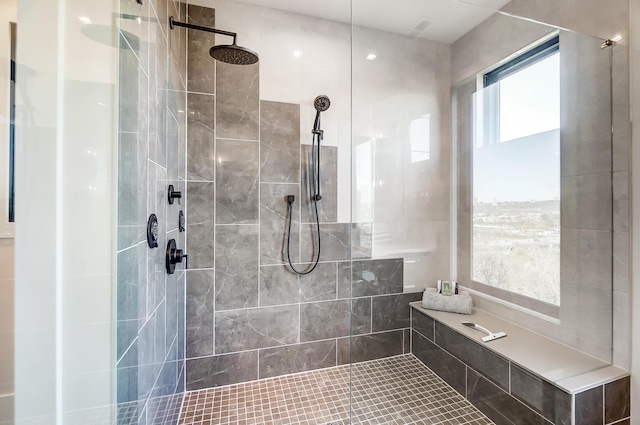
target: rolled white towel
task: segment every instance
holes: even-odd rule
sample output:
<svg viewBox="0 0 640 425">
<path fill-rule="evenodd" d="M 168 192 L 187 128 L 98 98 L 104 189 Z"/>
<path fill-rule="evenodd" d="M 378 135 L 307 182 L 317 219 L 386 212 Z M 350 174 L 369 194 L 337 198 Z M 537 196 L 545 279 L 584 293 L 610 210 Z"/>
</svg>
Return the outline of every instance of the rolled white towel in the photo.
<svg viewBox="0 0 640 425">
<path fill-rule="evenodd" d="M 473 303 L 471 295 L 465 291 L 460 291 L 458 295 L 447 296 L 438 293 L 436 288 L 426 288 L 423 294 L 422 307 L 428 309 L 464 314 L 468 315 L 472 313 Z"/>
</svg>

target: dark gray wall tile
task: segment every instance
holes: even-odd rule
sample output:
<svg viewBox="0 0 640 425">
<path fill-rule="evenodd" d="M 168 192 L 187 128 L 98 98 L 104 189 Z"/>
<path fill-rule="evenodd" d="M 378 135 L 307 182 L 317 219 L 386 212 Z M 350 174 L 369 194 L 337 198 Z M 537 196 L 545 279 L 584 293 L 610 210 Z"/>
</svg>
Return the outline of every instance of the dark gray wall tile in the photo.
<svg viewBox="0 0 640 425">
<path fill-rule="evenodd" d="M 216 312 L 215 333 L 215 347 L 216 353 L 226 353 L 293 344 L 298 342 L 299 326 L 298 328 L 299 306 L 292 306 L 268 307 L 262 308 Z"/>
<path fill-rule="evenodd" d="M 496 425 L 533 424 L 548 425 L 548 423 L 543 417 L 538 415 L 495 385 L 468 367 L 467 372 L 467 397 L 469 401 L 491 419 Z"/>
<path fill-rule="evenodd" d="M 554 423 L 557 425 L 572 425 L 572 398 L 571 394 L 569 394 L 557 388 L 556 389 L 556 418 Z"/>
<path fill-rule="evenodd" d="M 215 306 L 217 311 L 258 306 L 258 291 L 259 269 L 258 260 L 259 240 L 259 226 L 249 225 L 235 225 L 221 226 L 217 225 L 216 230 L 216 253 L 215 264 L 216 293 Z"/>
<path fill-rule="evenodd" d="M 142 224 L 146 225 L 146 195 L 148 188 L 147 172 L 148 162 L 147 140 L 145 135 L 139 135 L 135 133 L 118 133 L 118 140 L 118 222 L 118 226 L 138 226 Z M 137 240 L 124 240 L 118 242 L 119 247 L 125 248 L 132 245 Z"/>
<path fill-rule="evenodd" d="M 410 312 L 411 308 L 408 303 L 420 300 L 422 297 L 422 293 L 413 293 L 390 295 L 376 296 L 372 298 L 372 331 L 376 332 L 410 327 Z"/>
<path fill-rule="evenodd" d="M 120 322 L 131 320 L 139 320 L 142 324 L 146 316 L 146 271 L 147 267 L 146 260 L 146 251 L 147 247 L 142 243 L 137 246 L 121 252 L 117 254 L 117 320 Z"/>
<path fill-rule="evenodd" d="M 215 93 L 215 62 L 209 54 L 209 50 L 212 44 L 213 37 L 209 34 L 200 31 L 192 30 L 188 30 L 187 35 L 188 39 L 187 50 L 187 65 L 188 73 L 187 90 L 192 92 L 211 93 Z M 215 27 L 215 9 L 189 4 L 187 11 L 187 22 L 211 28 Z"/>
<path fill-rule="evenodd" d="M 604 389 L 605 393 L 605 423 L 613 422 L 630 416 L 630 376 L 605 385 Z"/>
<path fill-rule="evenodd" d="M 305 275 L 300 277 L 300 298 L 301 302 L 309 302 L 336 299 L 337 267 L 337 263 L 319 263 L 315 270 L 311 274 Z"/>
<path fill-rule="evenodd" d="M 216 156 L 217 160 L 216 171 L 217 192 L 216 207 L 216 224 L 257 224 L 259 217 L 259 205 L 258 162 L 259 144 L 254 142 L 217 139 L 216 144 Z"/>
<path fill-rule="evenodd" d="M 322 341 L 275 348 L 260 350 L 259 357 L 259 363 L 260 379 L 323 368 L 336 366 L 336 340 Z"/>
<path fill-rule="evenodd" d="M 187 272 L 186 299 L 186 357 L 194 357 L 209 356 L 213 355 L 213 330 L 214 308 L 214 270 L 192 270 Z"/>
<path fill-rule="evenodd" d="M 479 344 L 452 330 L 439 322 L 435 323 L 435 343 L 443 348 L 506 390 L 509 388 L 509 365 L 508 361 L 500 357 Z"/>
<path fill-rule="evenodd" d="M 350 294 L 354 297 L 389 294 L 397 294 L 403 292 L 403 259 L 383 259 L 379 260 L 369 260 L 353 261 L 351 267 L 350 263 L 340 263 L 339 268 L 339 294 L 340 298 L 348 298 Z"/>
<path fill-rule="evenodd" d="M 464 396 L 466 393 L 466 366 L 454 357 L 415 331 L 412 334 L 412 353 L 439 376 L 457 391 Z"/>
<path fill-rule="evenodd" d="M 320 153 L 320 190 L 322 198 L 318 203 L 318 214 L 322 223 L 332 223 L 337 221 L 337 147 L 329 146 L 322 146 Z M 311 177 L 312 161 L 311 154 L 312 150 L 310 145 L 301 145 L 301 162 L 302 168 L 301 219 L 303 223 L 315 223 L 316 219 L 315 208 L 314 204 L 311 200 L 312 196 L 312 188 L 313 181 Z"/>
<path fill-rule="evenodd" d="M 186 367 L 186 388 L 188 391 L 221 386 L 258 379 L 258 351 L 250 351 L 241 353 L 194 359 L 187 360 Z"/>
<path fill-rule="evenodd" d="M 124 132 L 135 132 L 146 131 L 146 126 L 148 102 L 148 83 L 146 75 L 140 66 L 137 58 L 134 52 L 120 32 L 119 37 L 119 42 L 121 47 L 119 51 L 119 81 L 118 130 Z"/>
<path fill-rule="evenodd" d="M 259 295 L 260 306 L 267 306 L 299 303 L 299 285 L 298 276 L 290 271 L 286 266 L 278 265 L 273 266 L 260 266 L 260 290 Z"/>
<path fill-rule="evenodd" d="M 339 223 L 335 224 L 320 224 L 321 242 L 321 252 L 320 261 L 339 261 L 348 260 L 350 256 L 350 227 L 348 223 Z M 301 232 L 300 236 L 301 242 L 301 261 L 309 261 L 316 256 L 317 227 L 313 224 L 301 225 Z"/>
<path fill-rule="evenodd" d="M 403 331 L 393 331 L 389 332 L 355 336 L 348 338 L 342 338 L 338 339 L 338 365 L 373 360 L 402 354 L 403 347 L 402 345 Z"/>
<path fill-rule="evenodd" d="M 217 98 L 216 111 L 216 128 L 218 137 L 223 138 L 250 140 L 257 140 L 259 136 L 259 64 L 243 66 L 232 65 L 217 61 L 216 66 L 216 94 Z"/>
<path fill-rule="evenodd" d="M 187 232 L 187 243 L 190 267 L 193 268 L 213 268 L 215 255 L 214 236 L 214 213 L 215 183 L 191 182 L 187 182 L 187 198 L 188 206 L 186 214 Z M 177 207 L 181 208 L 175 201 L 174 203 Z M 176 222 L 178 215 L 175 214 Z"/>
<path fill-rule="evenodd" d="M 372 332 L 371 325 L 371 297 L 365 297 L 367 298 L 351 299 L 351 335 L 358 335 Z"/>
<path fill-rule="evenodd" d="M 260 173 L 261 182 L 300 183 L 300 105 L 285 103 L 265 101 L 261 101 L 260 122 L 260 162 L 261 166 Z"/>
<path fill-rule="evenodd" d="M 575 395 L 575 423 L 582 425 L 602 425 L 604 420 L 603 413 L 603 387 L 601 386 L 576 394 Z"/>
<path fill-rule="evenodd" d="M 432 341 L 434 340 L 434 320 L 430 317 L 412 308 L 412 319 L 411 326 L 413 330 L 419 332 L 423 336 Z"/>
<path fill-rule="evenodd" d="M 300 338 L 301 342 L 312 341 L 347 336 L 350 334 L 350 322 L 349 318 L 350 310 L 350 300 L 340 300 L 336 301 L 327 301 L 300 305 Z"/>
<path fill-rule="evenodd" d="M 403 332 L 403 354 L 407 354 L 411 352 L 411 329 L 404 329 Z"/>
<path fill-rule="evenodd" d="M 187 129 L 189 137 L 187 156 L 187 180 L 215 181 L 215 162 L 214 139 L 215 135 L 214 118 L 214 96 L 192 93 L 188 93 L 187 102 Z"/>
<path fill-rule="evenodd" d="M 298 200 L 299 196 L 299 184 L 277 184 L 261 183 L 260 188 L 260 232 L 261 264 L 267 265 L 274 264 L 287 264 L 287 244 L 289 212 L 288 204 L 286 200 L 287 195 L 294 195 Z M 289 242 L 289 255 L 293 263 L 297 263 L 299 256 L 299 216 L 296 202 L 292 209 L 293 219 L 291 226 L 291 234 Z"/>
<path fill-rule="evenodd" d="M 554 385 L 537 377 L 521 368 L 511 363 L 511 394 L 549 420 L 554 421 L 556 417 L 556 389 Z"/>
</svg>

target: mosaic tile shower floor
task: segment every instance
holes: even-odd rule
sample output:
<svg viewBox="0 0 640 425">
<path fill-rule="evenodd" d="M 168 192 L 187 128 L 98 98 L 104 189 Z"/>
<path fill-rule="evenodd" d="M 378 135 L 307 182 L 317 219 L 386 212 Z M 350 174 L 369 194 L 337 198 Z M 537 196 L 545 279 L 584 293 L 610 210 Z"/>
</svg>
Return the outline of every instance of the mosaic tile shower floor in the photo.
<svg viewBox="0 0 640 425">
<path fill-rule="evenodd" d="M 411 354 L 354 364 L 351 373 L 349 365 L 215 388 L 188 392 L 185 397 L 179 425 L 193 425 L 306 424 L 312 425 L 393 424 L 492 425 L 491 421 Z M 349 408 L 350 375 L 353 382 L 351 389 L 353 406 L 351 419 Z"/>
</svg>

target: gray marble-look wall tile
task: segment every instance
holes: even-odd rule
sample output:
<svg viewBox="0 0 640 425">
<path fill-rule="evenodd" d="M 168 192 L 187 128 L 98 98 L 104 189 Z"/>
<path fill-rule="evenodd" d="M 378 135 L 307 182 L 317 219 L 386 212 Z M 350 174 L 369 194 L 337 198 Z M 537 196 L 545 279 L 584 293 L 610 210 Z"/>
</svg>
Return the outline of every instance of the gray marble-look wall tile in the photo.
<svg viewBox="0 0 640 425">
<path fill-rule="evenodd" d="M 118 249 L 124 249 L 146 239 L 147 201 L 146 193 L 148 189 L 148 156 L 147 136 L 134 133 L 118 133 L 118 214 L 117 218 L 118 226 Z"/>
<path fill-rule="evenodd" d="M 213 355 L 213 331 L 214 309 L 214 270 L 192 270 L 187 272 L 186 299 L 186 356 L 189 358 L 194 357 L 209 356 Z"/>
<path fill-rule="evenodd" d="M 495 354 L 474 341 L 469 339 L 439 322 L 435 322 L 435 343 L 449 352 L 468 365 L 473 368 L 507 391 L 509 387 L 509 362 L 505 359 Z"/>
<path fill-rule="evenodd" d="M 412 334 L 412 346 L 411 350 L 414 355 L 457 391 L 465 397 L 466 392 L 466 365 L 454 357 L 422 336 L 421 334 L 414 331 Z"/>
<path fill-rule="evenodd" d="M 350 225 L 347 223 L 324 223 L 320 225 L 321 251 L 320 261 L 341 261 L 348 260 L 350 256 Z M 316 257 L 317 248 L 317 228 L 315 224 L 301 225 L 300 241 L 301 239 L 301 256 L 300 261 L 306 262 Z"/>
<path fill-rule="evenodd" d="M 572 395 L 561 390 L 556 388 L 556 412 L 555 425 L 572 425 Z"/>
<path fill-rule="evenodd" d="M 192 30 L 188 30 L 187 35 L 188 40 L 187 47 L 187 67 L 188 71 L 187 90 L 191 92 L 208 93 L 215 94 L 215 62 L 209 54 L 209 49 L 213 45 L 215 38 L 213 35 L 200 31 Z M 213 28 L 215 27 L 215 9 L 189 4 L 187 11 L 187 21 L 192 24 Z"/>
<path fill-rule="evenodd" d="M 259 363 L 260 379 L 268 378 L 287 374 L 296 373 L 329 367 L 336 366 L 336 340 L 329 340 L 268 349 L 260 350 L 259 357 Z"/>
<path fill-rule="evenodd" d="M 611 174 L 607 173 L 589 175 L 569 176 L 561 177 L 561 191 L 562 195 L 561 204 L 561 224 L 563 228 L 602 230 L 611 231 L 612 209 L 612 195 Z"/>
<path fill-rule="evenodd" d="M 215 261 L 216 267 L 215 272 L 216 290 L 215 307 L 217 311 L 258 306 L 258 293 L 259 271 L 258 257 L 259 253 L 259 225 L 227 225 L 223 226 L 217 225 L 215 239 L 216 246 L 215 250 L 216 254 Z"/>
<path fill-rule="evenodd" d="M 293 344 L 298 342 L 299 328 L 298 324 L 299 312 L 299 305 L 287 306 L 269 307 L 228 311 L 216 311 L 215 322 L 215 347 L 216 353 L 226 353 Z"/>
<path fill-rule="evenodd" d="M 613 174 L 613 227 L 616 232 L 629 232 L 629 172 L 618 172 Z"/>
<path fill-rule="evenodd" d="M 412 333 L 411 329 L 404 329 L 403 332 L 403 354 L 407 354 L 411 352 L 411 333 Z"/>
<path fill-rule="evenodd" d="M 119 81 L 118 130 L 122 132 L 148 132 L 148 77 L 140 66 L 138 58 L 127 42 L 124 36 L 120 32 L 119 41 L 121 47 L 119 50 Z"/>
<path fill-rule="evenodd" d="M 351 335 L 367 334 L 372 332 L 371 324 L 372 320 L 371 318 L 372 314 L 371 297 L 364 297 L 366 298 L 351 299 Z"/>
<path fill-rule="evenodd" d="M 337 221 L 337 162 L 338 148 L 331 146 L 322 146 L 320 152 L 320 193 L 322 198 L 317 204 L 319 217 L 321 223 L 332 223 Z M 312 168 L 312 150 L 310 145 L 301 145 L 301 176 L 302 180 L 301 207 L 301 219 L 303 223 L 315 223 L 316 217 L 314 202 L 312 202 L 313 181 L 311 172 Z"/>
<path fill-rule="evenodd" d="M 166 169 L 149 161 L 149 189 L 147 199 L 149 213 L 155 213 L 158 217 L 158 249 L 148 250 L 148 274 L 147 305 L 146 309 L 148 314 L 154 311 L 160 302 L 165 297 L 166 285 L 166 268 L 165 261 L 166 257 L 164 248 L 167 244 L 167 173 Z"/>
<path fill-rule="evenodd" d="M 258 140 L 259 134 L 259 63 L 243 66 L 232 65 L 217 61 L 216 66 L 216 126 L 218 137 L 223 138 L 249 140 Z"/>
<path fill-rule="evenodd" d="M 613 55 L 612 60 L 612 78 L 613 82 L 612 87 L 612 119 L 613 141 L 613 172 L 628 171 L 630 162 L 630 153 L 631 127 L 629 117 L 630 102 L 629 53 L 627 46 L 617 45 L 612 48 Z"/>
<path fill-rule="evenodd" d="M 292 211 L 291 235 L 288 242 L 289 222 L 289 205 L 286 199 L 287 195 L 293 195 L 299 200 L 299 184 L 279 184 L 261 183 L 260 188 L 260 234 L 261 264 L 266 265 L 287 263 L 287 249 L 289 249 L 289 257 L 293 263 L 297 263 L 299 256 L 299 210 L 297 202 L 293 204 Z"/>
<path fill-rule="evenodd" d="M 266 306 L 290 304 L 297 304 L 299 301 L 299 280 L 297 275 L 289 270 L 287 266 L 278 265 L 272 266 L 260 266 L 260 277 L 259 296 L 260 306 Z"/>
<path fill-rule="evenodd" d="M 612 260 L 612 239 L 610 231 L 577 230 L 573 229 L 562 229 L 561 250 L 561 280 L 573 282 L 602 288 L 611 286 Z"/>
<path fill-rule="evenodd" d="M 285 103 L 265 101 L 261 101 L 260 122 L 260 161 L 261 165 L 260 176 L 261 182 L 290 183 L 300 183 L 300 105 Z"/>
<path fill-rule="evenodd" d="M 350 300 L 338 300 L 336 301 L 327 301 L 300 305 L 300 338 L 301 342 L 305 342 L 347 336 L 350 334 Z"/>
<path fill-rule="evenodd" d="M 434 340 L 434 320 L 430 317 L 414 309 L 413 308 L 411 316 L 411 326 L 413 330 L 419 333 L 423 336 L 432 341 Z"/>
<path fill-rule="evenodd" d="M 495 385 L 477 373 L 473 369 L 467 368 L 467 399 L 494 422 L 498 425 L 515 423 L 548 425 L 548 423 L 542 416 L 538 415 Z"/>
<path fill-rule="evenodd" d="M 562 176 L 568 176 L 611 172 L 612 157 L 611 144 L 611 84 L 601 84 L 602 79 L 610 75 L 609 51 L 598 48 L 598 41 L 569 31 L 562 31 L 560 35 L 560 64 L 561 80 L 560 89 L 561 141 Z"/>
<path fill-rule="evenodd" d="M 575 419 L 575 424 L 586 425 L 602 425 L 604 420 L 603 411 L 603 387 L 601 386 L 579 393 L 575 395 Z"/>
<path fill-rule="evenodd" d="M 214 96 L 194 93 L 188 93 L 187 98 L 187 129 L 189 139 L 187 157 L 187 176 L 188 180 L 212 181 L 215 180 L 215 163 L 214 140 L 215 135 L 214 120 Z"/>
<path fill-rule="evenodd" d="M 336 299 L 337 267 L 337 263 L 331 262 L 329 263 L 319 263 L 315 270 L 311 273 L 300 277 L 300 298 L 301 302 L 310 302 Z M 310 265 L 305 265 L 305 268 Z"/>
<path fill-rule="evenodd" d="M 630 397 L 631 386 L 630 377 L 626 377 L 607 384 L 604 386 L 605 408 L 605 423 L 608 424 L 630 416 L 631 412 Z"/>
<path fill-rule="evenodd" d="M 186 389 L 189 391 L 228 385 L 236 383 L 250 381 L 258 379 L 258 350 L 246 352 L 194 359 L 187 360 L 186 367 Z"/>
<path fill-rule="evenodd" d="M 146 277 L 146 244 L 140 244 L 117 254 L 117 320 L 120 322 L 130 320 L 140 320 L 142 324 L 146 316 L 146 290 L 147 286 Z"/>
<path fill-rule="evenodd" d="M 342 298 L 389 294 L 397 294 L 403 292 L 403 259 L 381 259 L 379 260 L 365 260 L 339 264 L 339 297 Z"/>
<path fill-rule="evenodd" d="M 375 332 L 406 328 L 410 327 L 410 312 L 411 308 L 408 303 L 417 301 L 422 299 L 422 292 L 416 293 L 412 293 L 378 296 L 372 297 L 372 331 Z"/>
<path fill-rule="evenodd" d="M 258 182 L 259 170 L 259 143 L 234 140 L 216 139 L 216 157 L 217 161 L 216 170 L 217 193 L 216 206 L 216 224 L 257 224 L 259 217 L 259 186 Z"/>
<path fill-rule="evenodd" d="M 214 242 L 214 215 L 215 183 L 207 182 L 187 182 L 187 211 L 186 215 L 187 231 L 187 246 L 191 268 L 213 268 L 215 251 Z"/>
<path fill-rule="evenodd" d="M 554 421 L 556 417 L 556 389 L 554 385 L 535 376 L 521 368 L 511 363 L 511 394 L 549 420 Z"/>
<path fill-rule="evenodd" d="M 613 239 L 613 270 L 614 290 L 627 293 L 629 292 L 629 266 L 630 244 L 629 233 L 623 232 L 615 232 Z"/>
<path fill-rule="evenodd" d="M 338 364 L 341 365 L 378 359 L 402 354 L 403 348 L 403 331 L 393 331 L 389 332 L 355 336 L 348 338 L 342 338 L 338 339 Z"/>
</svg>

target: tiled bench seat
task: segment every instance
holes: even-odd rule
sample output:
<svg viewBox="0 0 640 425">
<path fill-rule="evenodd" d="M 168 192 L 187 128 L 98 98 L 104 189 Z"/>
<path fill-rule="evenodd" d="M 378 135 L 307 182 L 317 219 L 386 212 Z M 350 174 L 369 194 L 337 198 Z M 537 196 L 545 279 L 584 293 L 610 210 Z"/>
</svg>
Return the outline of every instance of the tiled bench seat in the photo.
<svg viewBox="0 0 640 425">
<path fill-rule="evenodd" d="M 629 420 L 629 391 L 630 381 L 628 372 L 499 318 L 479 309 L 469 316 L 423 309 L 419 300 L 411 304 L 412 352 L 424 363 L 488 416 L 497 424 L 560 424 L 601 425 L 613 423 L 627 424 Z M 466 320 L 475 322 L 495 332 L 504 331 L 508 337 L 485 343 L 481 341 L 483 333 L 461 324 Z"/>
</svg>

